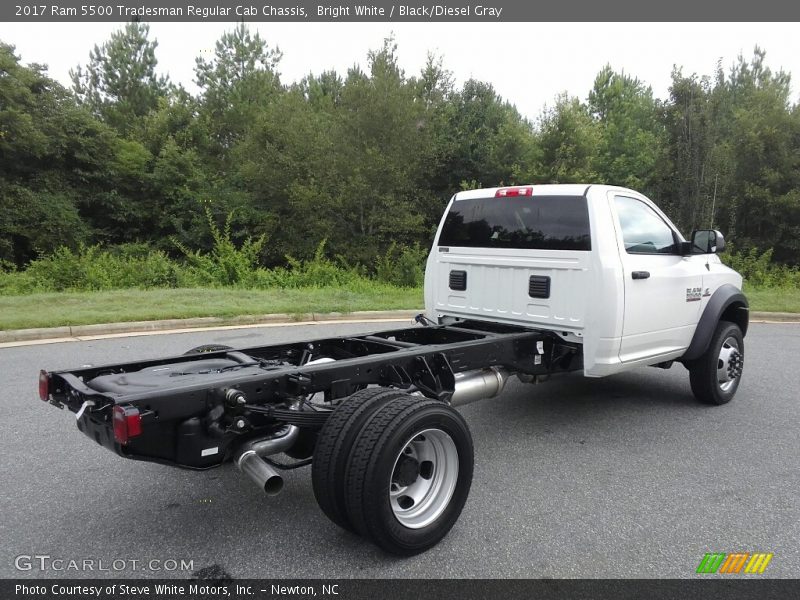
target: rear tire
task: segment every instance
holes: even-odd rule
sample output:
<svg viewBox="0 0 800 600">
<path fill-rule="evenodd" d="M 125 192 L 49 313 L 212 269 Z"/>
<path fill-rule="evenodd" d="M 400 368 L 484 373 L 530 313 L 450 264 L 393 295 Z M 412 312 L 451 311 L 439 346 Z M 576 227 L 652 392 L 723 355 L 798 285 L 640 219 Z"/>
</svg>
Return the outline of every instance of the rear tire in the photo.
<svg viewBox="0 0 800 600">
<path fill-rule="evenodd" d="M 344 482 L 346 466 L 353 444 L 364 425 L 369 419 L 375 410 L 392 400 L 406 396 L 401 391 L 389 388 L 375 387 L 361 390 L 350 396 L 337 406 L 319 433 L 314 451 L 312 465 L 312 486 L 317 503 L 327 517 L 342 528 L 353 531 L 345 506 Z"/>
<path fill-rule="evenodd" d="M 451 529 L 461 513 L 468 496 L 473 476 L 473 444 L 469 430 L 462 416 L 450 406 L 439 401 L 407 396 L 392 401 L 378 408 L 360 433 L 350 455 L 346 470 L 345 491 L 347 514 L 356 531 L 390 553 L 407 556 L 423 552 L 438 543 Z"/>
<path fill-rule="evenodd" d="M 691 389 L 696 398 L 702 402 L 714 405 L 722 405 L 728 403 L 734 396 L 740 383 L 744 360 L 744 342 L 741 330 L 734 322 L 720 321 L 704 354 L 689 365 Z"/>
</svg>

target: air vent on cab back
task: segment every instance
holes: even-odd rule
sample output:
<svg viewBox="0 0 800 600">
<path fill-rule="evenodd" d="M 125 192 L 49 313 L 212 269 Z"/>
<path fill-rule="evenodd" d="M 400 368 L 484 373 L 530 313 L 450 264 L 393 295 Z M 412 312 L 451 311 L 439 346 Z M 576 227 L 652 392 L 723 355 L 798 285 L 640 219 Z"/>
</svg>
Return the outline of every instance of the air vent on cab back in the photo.
<svg viewBox="0 0 800 600">
<path fill-rule="evenodd" d="M 550 298 L 550 276 L 531 276 L 529 280 L 529 296 L 533 298 Z"/>
<path fill-rule="evenodd" d="M 467 272 L 462 270 L 451 270 L 449 276 L 449 286 L 451 290 L 461 291 L 465 291 L 467 286 Z"/>
</svg>

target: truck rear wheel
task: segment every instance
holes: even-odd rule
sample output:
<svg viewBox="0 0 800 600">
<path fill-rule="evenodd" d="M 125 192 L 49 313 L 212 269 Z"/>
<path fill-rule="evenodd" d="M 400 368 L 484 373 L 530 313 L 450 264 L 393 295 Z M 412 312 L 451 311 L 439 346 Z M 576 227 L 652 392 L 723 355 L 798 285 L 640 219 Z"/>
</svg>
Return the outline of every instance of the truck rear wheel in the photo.
<svg viewBox="0 0 800 600">
<path fill-rule="evenodd" d="M 361 431 L 353 447 L 346 469 L 345 498 L 348 517 L 356 531 L 389 552 L 400 555 L 413 555 L 431 548 L 449 532 L 458 518 L 468 497 L 473 475 L 473 445 L 469 430 L 462 416 L 447 404 L 423 398 L 407 397 L 393 400 L 377 409 Z"/>
<path fill-rule="evenodd" d="M 365 423 L 377 409 L 393 399 L 407 396 L 398 390 L 389 388 L 375 387 L 361 390 L 342 401 L 332 413 L 319 433 L 314 451 L 312 465 L 312 485 L 317 503 L 329 519 L 346 530 L 354 531 L 346 512 L 344 482 L 346 465 L 354 442 Z"/>
<path fill-rule="evenodd" d="M 705 353 L 689 366 L 691 387 L 694 395 L 699 400 L 706 403 L 717 405 L 725 404 L 731 400 L 737 391 L 743 369 L 744 357 L 744 344 L 742 332 L 737 324 L 727 321 L 720 321 Z"/>
</svg>

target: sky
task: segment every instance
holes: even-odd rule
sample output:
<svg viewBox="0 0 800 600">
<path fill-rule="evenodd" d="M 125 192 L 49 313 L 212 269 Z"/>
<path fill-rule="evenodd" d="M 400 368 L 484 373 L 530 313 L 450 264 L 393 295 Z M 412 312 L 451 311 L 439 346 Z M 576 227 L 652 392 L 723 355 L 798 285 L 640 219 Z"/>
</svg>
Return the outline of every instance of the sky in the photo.
<svg viewBox="0 0 800 600">
<path fill-rule="evenodd" d="M 279 69 L 283 83 L 293 82 L 308 74 L 333 69 L 344 75 L 354 63 L 366 67 L 368 50 L 381 47 L 383 39 L 393 33 L 397 41 L 399 63 L 408 76 L 420 72 L 429 51 L 443 56 L 444 66 L 452 72 L 458 85 L 471 77 L 491 83 L 502 97 L 514 104 L 524 116 L 533 119 L 562 92 L 585 99 L 599 70 L 607 64 L 647 82 L 658 98 L 667 98 L 673 64 L 683 67 L 684 74 L 712 74 L 719 59 L 727 71 L 741 52 L 748 58 L 757 44 L 767 51 L 767 65 L 793 74 L 793 101 L 797 102 L 800 91 L 800 36 L 795 23 L 341 23 L 250 23 L 271 46 L 278 46 L 284 53 Z M 51 77 L 69 86 L 69 69 L 87 62 L 89 53 L 95 43 L 101 44 L 120 23 L 0 23 L 0 40 L 15 46 L 24 63 L 47 63 Z M 151 23 L 151 37 L 158 40 L 159 71 L 195 92 L 193 69 L 195 56 L 212 54 L 215 42 L 233 23 Z"/>
</svg>

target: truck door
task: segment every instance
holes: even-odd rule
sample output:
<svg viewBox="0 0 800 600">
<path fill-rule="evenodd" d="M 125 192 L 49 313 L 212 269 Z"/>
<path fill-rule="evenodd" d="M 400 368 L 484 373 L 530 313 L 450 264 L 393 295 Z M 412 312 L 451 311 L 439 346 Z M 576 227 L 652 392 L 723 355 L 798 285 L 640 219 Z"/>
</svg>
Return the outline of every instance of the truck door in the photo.
<svg viewBox="0 0 800 600">
<path fill-rule="evenodd" d="M 616 219 L 618 246 L 623 269 L 625 295 L 623 328 L 619 357 L 624 363 L 667 354 L 688 347 L 696 326 L 701 305 L 703 268 L 701 256 L 681 256 L 678 251 L 681 238 L 679 233 L 655 207 L 642 199 L 613 192 L 610 201 Z"/>
</svg>

